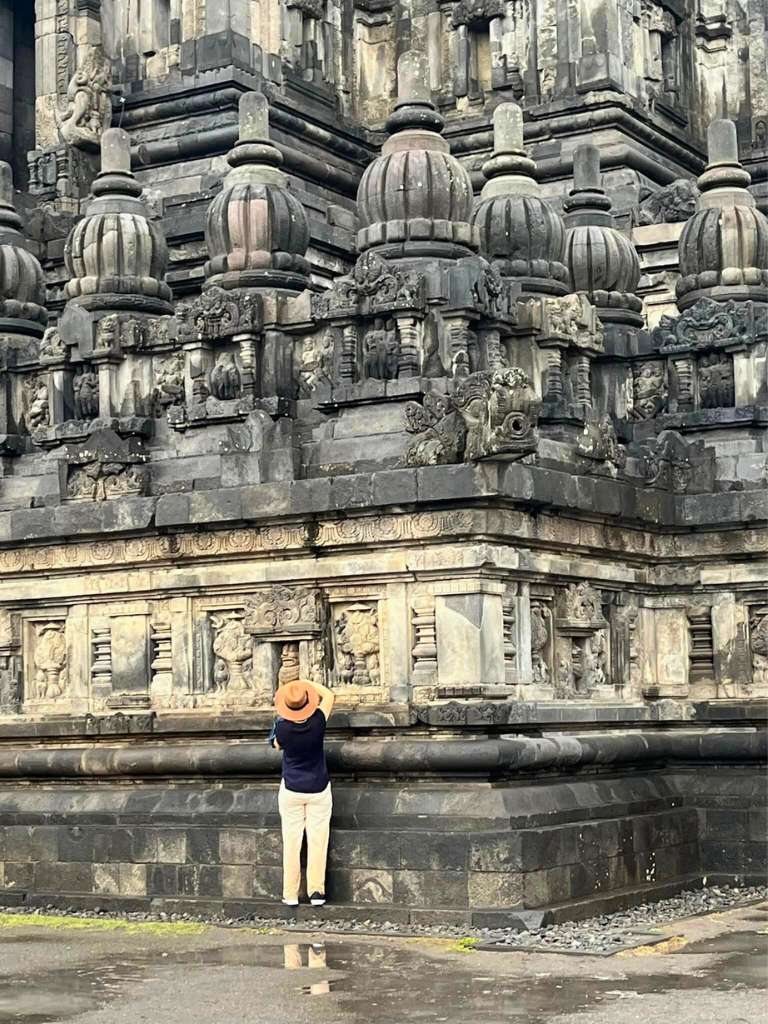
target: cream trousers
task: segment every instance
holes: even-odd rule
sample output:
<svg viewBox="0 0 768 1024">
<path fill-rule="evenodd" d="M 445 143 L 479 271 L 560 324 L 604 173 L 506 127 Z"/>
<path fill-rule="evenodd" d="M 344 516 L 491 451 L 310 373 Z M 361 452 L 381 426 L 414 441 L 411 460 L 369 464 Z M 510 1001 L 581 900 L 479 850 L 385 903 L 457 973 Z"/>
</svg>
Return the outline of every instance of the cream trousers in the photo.
<svg viewBox="0 0 768 1024">
<path fill-rule="evenodd" d="M 325 878 L 332 806 L 331 783 L 320 793 L 301 793 L 289 791 L 281 781 L 278 799 L 279 812 L 281 817 L 283 849 L 283 898 L 287 900 L 298 900 L 301 875 L 300 856 L 304 832 L 307 836 L 307 891 L 310 896 L 316 892 L 325 894 Z"/>
</svg>

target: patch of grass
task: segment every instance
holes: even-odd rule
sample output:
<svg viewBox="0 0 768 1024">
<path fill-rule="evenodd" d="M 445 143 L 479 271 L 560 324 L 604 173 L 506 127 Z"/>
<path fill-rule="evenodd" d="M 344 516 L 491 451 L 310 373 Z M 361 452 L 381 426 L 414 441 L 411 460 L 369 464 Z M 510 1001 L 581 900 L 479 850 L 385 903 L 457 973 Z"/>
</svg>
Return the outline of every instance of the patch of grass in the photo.
<svg viewBox="0 0 768 1024">
<path fill-rule="evenodd" d="M 83 918 L 54 915 L 37 914 L 33 915 L 2 912 L 0 916 L 0 928 L 14 928 L 37 927 L 56 930 L 84 930 L 117 931 L 129 934 L 139 934 L 155 936 L 194 935 L 202 934 L 209 929 L 208 925 L 194 922 L 133 921 L 117 919 Z"/>
<path fill-rule="evenodd" d="M 477 937 L 461 937 L 449 946 L 449 951 L 460 953 L 468 953 L 473 951 L 480 941 Z"/>
</svg>

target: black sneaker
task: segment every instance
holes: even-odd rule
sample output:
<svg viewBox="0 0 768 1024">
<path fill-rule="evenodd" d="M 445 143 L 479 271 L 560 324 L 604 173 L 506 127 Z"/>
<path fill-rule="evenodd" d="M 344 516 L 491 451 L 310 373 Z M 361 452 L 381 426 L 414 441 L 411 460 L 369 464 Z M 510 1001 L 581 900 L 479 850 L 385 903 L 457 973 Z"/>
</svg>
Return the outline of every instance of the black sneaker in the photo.
<svg viewBox="0 0 768 1024">
<path fill-rule="evenodd" d="M 313 892 L 310 897 L 310 901 L 311 905 L 317 907 L 325 905 L 326 901 L 325 894 L 318 892 Z"/>
</svg>

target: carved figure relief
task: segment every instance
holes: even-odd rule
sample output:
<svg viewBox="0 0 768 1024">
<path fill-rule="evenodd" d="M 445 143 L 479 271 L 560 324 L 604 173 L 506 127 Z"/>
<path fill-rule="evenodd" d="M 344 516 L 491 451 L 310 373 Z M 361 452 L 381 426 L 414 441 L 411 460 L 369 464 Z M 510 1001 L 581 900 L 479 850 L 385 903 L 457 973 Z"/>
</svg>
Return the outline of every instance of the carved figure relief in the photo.
<svg viewBox="0 0 768 1024">
<path fill-rule="evenodd" d="M 364 340 L 364 356 L 363 377 L 382 380 L 393 380 L 397 378 L 399 349 L 394 320 L 375 319 L 373 326 L 366 332 Z"/>
<path fill-rule="evenodd" d="M 359 602 L 346 606 L 336 617 L 334 625 L 337 660 L 337 675 L 339 683 L 343 685 L 368 686 L 378 685 L 380 680 L 379 661 L 379 638 L 378 609 L 376 604 Z"/>
<path fill-rule="evenodd" d="M 378 312 L 386 313 L 395 310 L 422 309 L 424 302 L 424 278 L 422 274 L 395 269 L 373 251 L 367 251 L 358 258 L 351 275 L 336 280 L 331 288 L 312 298 L 312 311 L 315 318 L 321 321 L 357 312 L 374 314 Z"/>
<path fill-rule="evenodd" d="M 301 347 L 298 371 L 298 386 L 300 398 L 310 397 L 315 390 L 322 385 L 332 385 L 333 345 L 333 329 L 329 328 L 305 339 Z"/>
<path fill-rule="evenodd" d="M 99 417 L 99 385 L 98 374 L 91 368 L 83 367 L 76 374 L 73 381 L 74 407 L 75 418 L 79 420 L 90 420 Z"/>
<path fill-rule="evenodd" d="M 666 398 L 665 370 L 663 361 L 651 361 L 632 365 L 633 379 L 633 402 L 631 414 L 634 419 L 641 420 L 650 419 L 658 415 L 664 409 Z"/>
<path fill-rule="evenodd" d="M 561 598 L 560 617 L 570 623 L 594 625 L 604 623 L 601 594 L 589 582 L 583 581 L 578 583 L 571 583 L 564 590 Z"/>
<path fill-rule="evenodd" d="M 732 356 L 727 353 L 711 353 L 701 357 L 698 362 L 698 378 L 700 406 L 704 408 L 715 408 L 732 407 L 734 403 L 734 381 Z"/>
<path fill-rule="evenodd" d="M 227 352 L 220 352 L 210 375 L 210 393 L 219 400 L 232 400 L 240 397 L 241 391 L 241 376 L 235 360 L 234 354 Z"/>
<path fill-rule="evenodd" d="M 24 401 L 25 405 L 24 420 L 29 433 L 33 433 L 37 430 L 48 426 L 50 422 L 48 384 L 43 376 L 28 377 L 24 383 Z"/>
<path fill-rule="evenodd" d="M 109 62 L 100 46 L 82 46 L 83 59 L 71 79 L 67 91 L 67 110 L 62 116 L 61 133 L 62 139 L 70 145 L 88 149 L 98 149 L 103 132 L 111 125 L 111 71 Z"/>
<path fill-rule="evenodd" d="M 0 613 L 0 714 L 9 713 L 18 713 L 21 709 L 21 705 L 23 698 L 23 686 L 20 654 L 19 649 L 20 645 L 14 620 L 10 612 L 3 609 Z"/>
<path fill-rule="evenodd" d="M 184 376 L 184 356 L 182 352 L 174 352 L 155 363 L 155 400 L 157 405 L 162 410 L 175 406 L 183 405 L 185 397 Z"/>
<path fill-rule="evenodd" d="M 654 443 L 645 448 L 645 481 L 652 486 L 660 486 L 679 494 L 687 493 L 696 478 L 700 478 L 700 485 L 702 490 L 710 486 L 714 470 L 714 453 L 700 441 L 689 441 L 676 431 L 666 430 L 659 434 Z"/>
<path fill-rule="evenodd" d="M 57 327 L 48 327 L 45 331 L 43 338 L 40 344 L 40 349 L 39 353 L 41 361 L 48 361 L 52 362 L 66 359 L 67 355 L 67 348 L 63 341 Z"/>
<path fill-rule="evenodd" d="M 432 392 L 426 392 L 422 403 L 408 402 L 405 408 L 405 427 L 410 434 L 417 435 L 406 452 L 406 464 L 410 466 L 420 466 L 450 464 L 459 461 L 463 453 L 466 434 L 466 428 L 463 420 L 448 396 Z"/>
<path fill-rule="evenodd" d="M 67 661 L 67 650 L 65 634 L 65 626 L 63 621 L 51 621 L 35 624 L 34 654 L 33 661 L 35 670 L 33 699 L 43 701 L 54 700 L 63 696 L 68 688 Z"/>
<path fill-rule="evenodd" d="M 547 651 L 550 643 L 551 633 L 551 615 L 549 610 L 544 604 L 532 601 L 530 606 L 531 622 L 531 651 L 533 682 L 548 687 L 551 683 L 550 671 L 547 658 Z"/>
<path fill-rule="evenodd" d="M 749 624 L 750 648 L 752 659 L 752 683 L 761 686 L 768 686 L 768 607 L 757 606 L 750 609 Z"/>
</svg>

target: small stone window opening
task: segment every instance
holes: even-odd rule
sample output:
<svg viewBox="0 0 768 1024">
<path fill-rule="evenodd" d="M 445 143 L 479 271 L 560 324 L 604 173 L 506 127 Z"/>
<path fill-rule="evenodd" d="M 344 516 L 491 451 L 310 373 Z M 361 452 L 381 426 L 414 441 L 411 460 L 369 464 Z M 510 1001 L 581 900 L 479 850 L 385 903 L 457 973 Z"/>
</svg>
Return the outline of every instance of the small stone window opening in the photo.
<svg viewBox="0 0 768 1024">
<path fill-rule="evenodd" d="M 687 613 L 689 629 L 689 665 L 690 681 L 706 680 L 712 678 L 714 674 L 714 650 L 711 608 L 707 605 L 688 609 Z"/>
<path fill-rule="evenodd" d="M 469 83 L 471 96 L 480 96 L 491 89 L 491 52 L 490 27 L 488 22 L 482 22 L 472 26 L 469 31 Z"/>
</svg>

